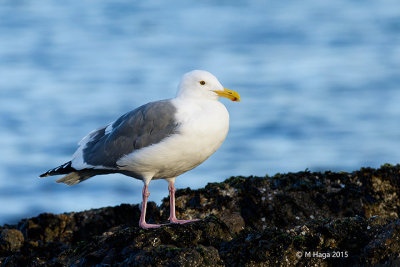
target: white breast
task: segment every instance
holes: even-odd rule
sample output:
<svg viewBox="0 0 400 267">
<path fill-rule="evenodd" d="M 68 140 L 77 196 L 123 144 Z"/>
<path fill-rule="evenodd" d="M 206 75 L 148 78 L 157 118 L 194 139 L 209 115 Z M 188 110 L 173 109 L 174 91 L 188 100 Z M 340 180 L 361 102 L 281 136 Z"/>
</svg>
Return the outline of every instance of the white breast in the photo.
<svg viewBox="0 0 400 267">
<path fill-rule="evenodd" d="M 154 179 L 167 178 L 175 177 L 199 165 L 215 152 L 223 142 L 228 132 L 229 126 L 229 114 L 224 105 L 218 101 L 212 100 L 195 100 L 183 101 L 179 99 L 174 99 L 173 102 L 177 109 L 176 119 L 180 126 L 177 134 L 172 135 L 161 142 L 136 151 L 124 157 L 118 161 L 118 165 L 125 166 L 120 169 L 132 171 L 146 177 Z"/>
</svg>

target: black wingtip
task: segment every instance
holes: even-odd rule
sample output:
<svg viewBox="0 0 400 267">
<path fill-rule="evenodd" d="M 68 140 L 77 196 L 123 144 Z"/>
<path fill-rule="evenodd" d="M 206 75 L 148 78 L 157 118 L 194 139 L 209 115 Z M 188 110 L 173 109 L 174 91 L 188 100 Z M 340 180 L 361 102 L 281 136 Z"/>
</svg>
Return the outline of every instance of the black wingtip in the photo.
<svg viewBox="0 0 400 267">
<path fill-rule="evenodd" d="M 71 161 L 70 161 L 53 169 L 49 170 L 46 172 L 40 175 L 39 177 L 46 177 L 56 175 L 67 174 L 77 170 L 71 167 Z"/>
</svg>

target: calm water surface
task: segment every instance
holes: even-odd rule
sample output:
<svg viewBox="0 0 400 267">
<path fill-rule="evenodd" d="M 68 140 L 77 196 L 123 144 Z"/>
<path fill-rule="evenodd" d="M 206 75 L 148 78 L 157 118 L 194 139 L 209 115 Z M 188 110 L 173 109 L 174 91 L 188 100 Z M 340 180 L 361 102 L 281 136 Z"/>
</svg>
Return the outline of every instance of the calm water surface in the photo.
<svg viewBox="0 0 400 267">
<path fill-rule="evenodd" d="M 277 2 L 273 1 L 208 1 L 201 3 L 194 1 L 104 1 L 10 1 L 0 2 L 0 224 L 17 222 L 21 217 L 34 216 L 41 212 L 55 212 L 76 211 L 103 206 L 140 202 L 142 182 L 120 175 L 100 176 L 73 187 L 56 184 L 53 178 L 39 179 L 37 174 L 68 161 L 77 147 L 77 142 L 90 131 L 112 121 L 125 112 L 150 101 L 174 97 L 181 75 L 193 69 L 205 69 L 216 75 L 224 86 L 239 92 L 243 98 L 241 104 L 223 100 L 231 115 L 231 128 L 225 143 L 207 162 L 177 179 L 177 187 L 203 187 L 208 182 L 218 182 L 234 175 L 262 175 L 304 170 L 338 170 L 351 171 L 364 166 L 377 167 L 384 163 L 398 163 L 400 158 L 400 6 L 397 0 L 363 1 L 338 0 L 324 3 L 314 0 Z M 159 203 L 168 192 L 166 181 L 156 181 L 150 184 L 150 199 Z"/>
</svg>

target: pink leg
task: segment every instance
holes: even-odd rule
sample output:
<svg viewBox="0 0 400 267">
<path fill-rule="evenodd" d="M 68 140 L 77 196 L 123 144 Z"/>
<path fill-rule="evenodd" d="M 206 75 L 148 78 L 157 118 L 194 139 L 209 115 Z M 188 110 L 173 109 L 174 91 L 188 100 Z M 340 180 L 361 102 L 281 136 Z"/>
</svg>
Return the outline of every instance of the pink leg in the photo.
<svg viewBox="0 0 400 267">
<path fill-rule="evenodd" d="M 170 223 L 182 224 L 197 221 L 199 221 L 199 219 L 185 220 L 179 220 L 176 218 L 175 209 L 175 190 L 174 181 L 169 181 L 169 185 L 170 203 L 170 218 L 169 216 Z"/>
<path fill-rule="evenodd" d="M 146 215 L 147 203 L 148 198 L 150 194 L 150 193 L 148 190 L 148 185 L 145 184 L 143 188 L 142 195 L 143 198 L 142 203 L 141 215 L 140 217 L 139 226 L 144 229 L 153 228 L 157 228 L 161 226 L 162 225 L 154 224 L 147 224 L 145 220 Z"/>
</svg>

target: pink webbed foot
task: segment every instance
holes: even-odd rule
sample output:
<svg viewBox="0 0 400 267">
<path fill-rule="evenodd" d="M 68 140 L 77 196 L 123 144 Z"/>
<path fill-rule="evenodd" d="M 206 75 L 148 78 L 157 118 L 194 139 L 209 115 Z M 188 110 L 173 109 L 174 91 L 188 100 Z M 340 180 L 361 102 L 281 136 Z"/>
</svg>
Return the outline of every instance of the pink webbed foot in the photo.
<svg viewBox="0 0 400 267">
<path fill-rule="evenodd" d="M 139 226 L 143 229 L 147 229 L 158 228 L 162 226 L 164 224 L 149 224 L 145 222 L 144 223 L 140 223 Z"/>
<path fill-rule="evenodd" d="M 184 220 L 179 220 L 175 218 L 171 219 L 170 218 L 170 223 L 173 224 L 184 224 L 192 222 L 200 221 L 200 219 L 196 219 Z"/>
<path fill-rule="evenodd" d="M 170 204 L 170 215 L 169 220 L 171 224 L 184 224 L 192 222 L 199 221 L 200 219 L 183 220 L 179 220 L 176 218 L 175 205 L 175 188 L 174 184 L 175 178 L 170 178 L 172 179 L 168 179 L 169 183 Z"/>
<path fill-rule="evenodd" d="M 139 226 L 143 229 L 145 229 L 158 228 L 162 226 L 162 224 L 148 224 L 145 219 L 146 215 L 147 204 L 148 198 L 150 194 L 148 190 L 148 186 L 146 183 L 143 188 L 142 196 L 143 198 L 142 205 L 141 214 L 139 222 Z"/>
</svg>

